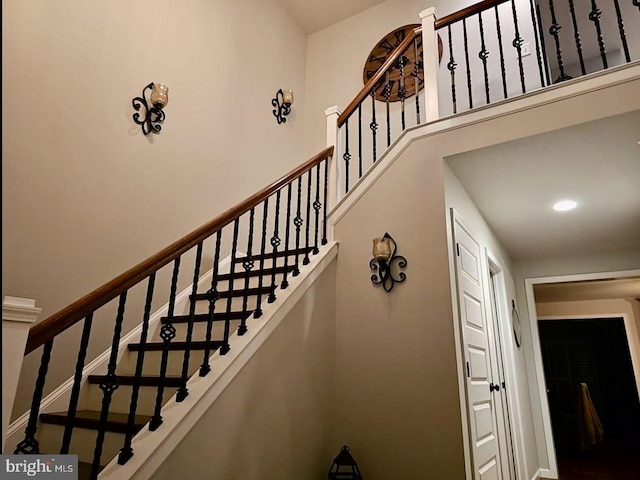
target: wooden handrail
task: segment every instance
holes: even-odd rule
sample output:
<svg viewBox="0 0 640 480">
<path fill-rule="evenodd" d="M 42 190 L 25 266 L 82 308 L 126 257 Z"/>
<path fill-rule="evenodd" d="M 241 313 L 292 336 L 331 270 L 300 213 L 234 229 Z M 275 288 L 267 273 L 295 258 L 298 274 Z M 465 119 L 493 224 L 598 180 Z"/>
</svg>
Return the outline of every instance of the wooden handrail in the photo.
<svg viewBox="0 0 640 480">
<path fill-rule="evenodd" d="M 333 154 L 333 147 L 328 147 L 310 159 L 268 186 L 162 250 L 75 302 L 39 323 L 30 329 L 25 351 L 26 355 L 56 336 L 144 279 L 181 255 L 260 203 L 272 194 L 315 166 Z"/>
<path fill-rule="evenodd" d="M 434 26 L 436 30 L 443 28 L 456 22 L 503 3 L 510 0 L 484 0 L 473 5 L 436 20 Z"/>
<path fill-rule="evenodd" d="M 422 30 L 422 27 L 417 27 L 401 42 L 378 70 L 374 76 L 365 84 L 363 88 L 356 96 L 339 117 L 337 123 L 338 129 L 342 126 L 354 111 L 357 107 L 377 84 L 386 72 L 413 41 L 417 35 L 421 34 Z"/>
</svg>

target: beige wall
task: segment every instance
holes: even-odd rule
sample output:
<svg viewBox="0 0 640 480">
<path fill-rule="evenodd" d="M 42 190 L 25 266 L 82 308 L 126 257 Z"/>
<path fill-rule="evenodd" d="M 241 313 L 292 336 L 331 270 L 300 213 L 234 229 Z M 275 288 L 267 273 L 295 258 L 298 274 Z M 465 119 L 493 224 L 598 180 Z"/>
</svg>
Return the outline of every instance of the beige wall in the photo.
<svg viewBox="0 0 640 480">
<path fill-rule="evenodd" d="M 414 143 L 336 224 L 335 235 L 340 244 L 337 273 L 335 425 L 332 444 L 335 450 L 344 443 L 349 444 L 366 479 L 413 478 L 430 478 L 455 479 L 464 477 L 463 445 L 447 256 L 443 172 L 442 160 L 428 156 L 423 144 Z M 372 254 L 372 238 L 382 236 L 386 231 L 397 241 L 398 253 L 407 258 L 406 279 L 389 293 L 371 283 L 369 264 Z"/>
<path fill-rule="evenodd" d="M 516 346 L 513 337 L 511 324 L 503 318 L 499 318 L 505 367 L 507 371 L 507 380 L 512 386 L 511 422 L 513 434 L 516 438 L 514 447 L 516 451 L 518 472 L 522 478 L 531 479 L 539 467 L 536 449 L 536 444 L 527 374 L 526 361 L 523 349 Z M 503 269 L 507 300 L 515 299 L 515 284 L 513 279 L 511 259 L 478 210 L 475 204 L 450 168 L 445 163 L 445 188 L 448 228 L 451 232 L 449 209 L 453 208 L 473 234 L 483 252 L 486 248 L 488 253 L 499 262 Z"/>
<path fill-rule="evenodd" d="M 115 1 L 98 3 L 75 0 L 10 0 L 3 3 L 3 294 L 37 299 L 43 319 L 214 217 L 303 161 L 301 153 L 301 120 L 305 104 L 306 36 L 277 3 L 261 0 Z M 169 85 L 169 99 L 162 134 L 145 137 L 133 121 L 131 99 L 153 80 Z M 277 125 L 270 102 L 279 88 L 293 88 L 296 98 L 288 123 Z M 47 391 L 71 375 L 76 349 L 65 365 L 56 366 L 56 354 L 68 348 L 64 338 L 56 342 Z M 95 354 L 106 347 L 111 327 L 93 337 L 106 340 L 90 347 Z M 27 410 L 30 392 L 20 390 L 15 412 Z M 31 354 L 25 367 L 28 374 L 39 360 Z"/>
<path fill-rule="evenodd" d="M 334 262 L 316 281 L 257 352 L 153 476 L 153 480 L 172 480 L 178 478 L 205 478 L 213 480 L 324 479 L 339 447 L 327 449 L 329 431 L 331 424 L 331 404 L 334 387 L 335 309 L 335 289 L 336 267 Z"/>
</svg>

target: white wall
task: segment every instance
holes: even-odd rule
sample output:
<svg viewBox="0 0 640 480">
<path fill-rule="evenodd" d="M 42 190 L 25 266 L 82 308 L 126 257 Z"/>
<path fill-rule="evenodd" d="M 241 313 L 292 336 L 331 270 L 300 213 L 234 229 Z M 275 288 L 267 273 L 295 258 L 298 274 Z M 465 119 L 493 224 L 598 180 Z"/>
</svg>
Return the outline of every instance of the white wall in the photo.
<svg viewBox="0 0 640 480">
<path fill-rule="evenodd" d="M 213 480 L 306 479 L 323 480 L 340 446 L 329 446 L 334 380 L 335 336 L 335 295 L 336 267 L 334 262 L 312 286 L 226 389 L 151 478 L 158 480 L 182 478 L 205 478 Z"/>
<path fill-rule="evenodd" d="M 306 159 L 301 156 L 301 120 L 305 105 L 306 36 L 277 3 L 261 0 L 115 1 L 99 3 L 74 0 L 11 0 L 3 3 L 3 293 L 36 299 L 43 309 L 42 320 L 219 214 Z M 169 98 L 162 133 L 145 137 L 133 121 L 131 101 L 151 81 L 169 86 Z M 270 102 L 279 88 L 293 88 L 296 100 L 286 125 L 277 125 Z M 52 364 L 46 391 L 71 372 L 77 347 L 64 365 Z M 23 383 L 16 402 L 16 413 L 23 413 L 31 398 Z M 110 329 L 97 335 L 104 343 L 90 346 L 92 353 L 104 350 Z M 27 357 L 26 374 L 36 368 L 38 354 Z M 63 336 L 54 347 L 54 356 L 68 348 Z"/>
<path fill-rule="evenodd" d="M 507 380 L 512 386 L 513 393 L 512 397 L 512 430 L 515 437 L 515 443 L 516 454 L 521 457 L 516 461 L 519 467 L 518 474 L 520 478 L 531 479 L 539 467 L 536 451 L 536 445 L 531 408 L 531 400 L 529 392 L 526 362 L 523 348 L 518 348 L 513 339 L 511 323 L 501 323 L 500 327 L 502 334 L 505 366 L 509 375 Z M 465 224 L 473 233 L 483 252 L 487 250 L 503 267 L 507 299 L 515 299 L 515 284 L 513 278 L 511 260 L 499 241 L 495 236 L 472 200 L 451 169 L 445 163 L 445 195 L 448 214 L 450 208 L 454 208 Z M 447 215 L 448 231 L 452 231 L 450 215 Z"/>
</svg>

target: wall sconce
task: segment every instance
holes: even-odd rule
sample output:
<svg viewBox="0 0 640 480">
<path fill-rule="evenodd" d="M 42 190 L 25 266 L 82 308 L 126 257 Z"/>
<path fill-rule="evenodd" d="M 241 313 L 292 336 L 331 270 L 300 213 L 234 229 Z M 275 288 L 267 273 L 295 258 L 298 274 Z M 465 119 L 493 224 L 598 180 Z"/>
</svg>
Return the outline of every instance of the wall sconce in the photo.
<svg viewBox="0 0 640 480">
<path fill-rule="evenodd" d="M 342 448 L 340 452 L 335 458 L 331 467 L 328 473 L 328 480 L 364 480 L 359 470 L 357 463 L 349 452 L 349 447 L 345 445 Z"/>
<path fill-rule="evenodd" d="M 274 108 L 273 113 L 277 120 L 279 124 L 287 122 L 285 117 L 289 115 L 291 111 L 291 105 L 293 102 L 293 90 L 287 90 L 284 94 L 282 89 L 279 89 L 274 99 L 272 99 L 272 106 L 276 108 Z"/>
<path fill-rule="evenodd" d="M 165 118 L 165 114 L 163 110 L 166 106 L 168 102 L 168 87 L 162 84 L 152 82 L 143 89 L 141 96 L 133 98 L 132 103 L 134 109 L 138 112 L 143 108 L 143 118 L 140 119 L 141 113 L 133 113 L 133 119 L 135 123 L 141 126 L 144 136 L 152 132 L 158 134 L 161 130 L 161 124 Z M 145 93 L 146 90 L 150 90 L 150 99 L 151 109 L 148 104 Z"/>
<path fill-rule="evenodd" d="M 395 254 L 396 250 L 396 244 L 392 237 L 386 232 L 382 238 L 373 238 L 373 253 L 374 257 L 370 262 L 370 268 L 378 271 L 371 276 L 372 283 L 377 284 L 381 284 L 386 292 L 390 292 L 393 288 L 394 284 L 404 282 L 407 275 L 403 272 L 398 272 L 398 276 L 394 275 L 394 268 L 403 268 L 407 266 L 407 260 L 402 256 Z"/>
</svg>

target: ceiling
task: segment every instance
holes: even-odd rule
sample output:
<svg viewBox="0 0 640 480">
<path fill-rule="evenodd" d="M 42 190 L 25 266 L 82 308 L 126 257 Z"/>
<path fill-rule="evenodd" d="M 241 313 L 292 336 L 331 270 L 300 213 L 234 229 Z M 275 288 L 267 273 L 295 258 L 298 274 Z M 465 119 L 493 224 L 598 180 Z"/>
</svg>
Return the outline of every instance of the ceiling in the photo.
<svg viewBox="0 0 640 480">
<path fill-rule="evenodd" d="M 546 284 L 535 284 L 534 288 L 536 303 L 571 301 L 598 300 L 613 299 L 640 299 L 640 277 L 632 277 L 634 278 L 611 279 L 595 280 L 591 281 L 569 282 Z"/>
<path fill-rule="evenodd" d="M 588 255 L 598 252 L 640 249 L 640 111 L 632 112 L 450 157 L 447 162 L 513 260 L 570 255 Z M 556 201 L 569 198 L 579 203 L 577 209 L 567 212 L 554 212 L 551 207 Z"/>
<path fill-rule="evenodd" d="M 381 3 L 386 0 L 278 0 L 307 34 L 313 33 L 358 13 L 377 4 Z"/>
</svg>

